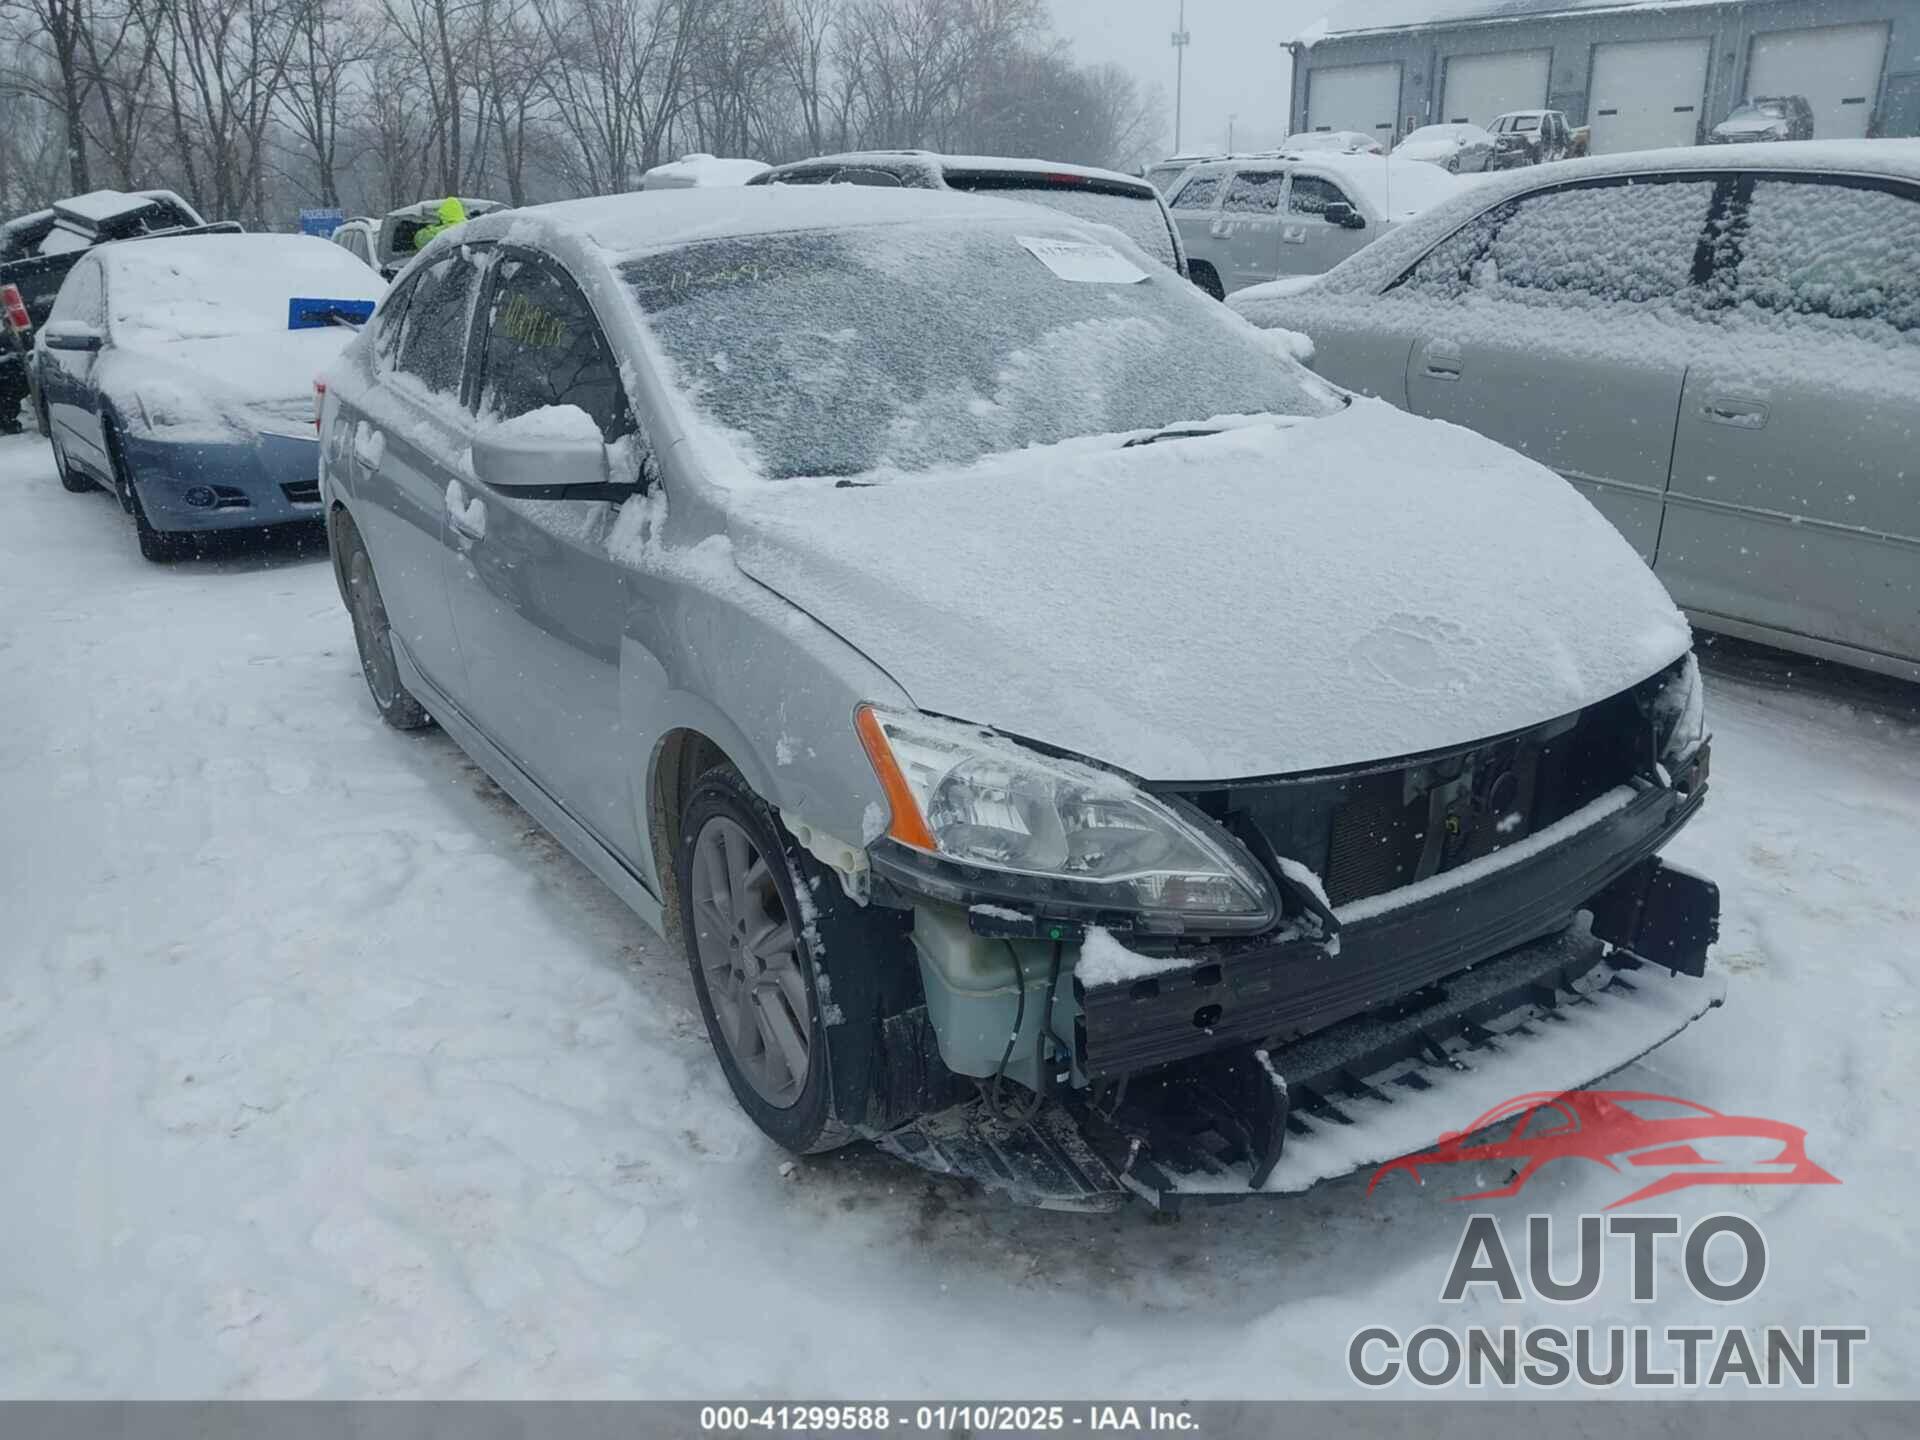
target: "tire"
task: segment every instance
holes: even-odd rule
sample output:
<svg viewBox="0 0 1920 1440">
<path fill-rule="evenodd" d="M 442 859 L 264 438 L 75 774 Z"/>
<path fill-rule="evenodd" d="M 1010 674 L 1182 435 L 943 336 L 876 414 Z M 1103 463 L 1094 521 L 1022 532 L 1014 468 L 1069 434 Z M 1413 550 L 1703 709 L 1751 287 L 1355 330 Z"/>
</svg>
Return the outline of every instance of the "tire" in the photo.
<svg viewBox="0 0 1920 1440">
<path fill-rule="evenodd" d="M 49 441 L 52 451 L 58 477 L 63 488 L 70 493 L 87 493 L 99 488 L 96 482 L 71 467 L 68 462 L 64 450 L 58 439 L 50 436 Z"/>
<path fill-rule="evenodd" d="M 123 484 L 130 501 L 140 552 L 145 559 L 154 563 L 165 563 L 181 558 L 189 547 L 186 538 L 176 532 L 160 531 L 151 525 L 137 490 L 130 477 L 123 477 Z"/>
<path fill-rule="evenodd" d="M 855 1138 L 833 1108 L 828 1032 L 817 995 L 815 945 L 796 899 L 796 866 L 774 814 L 729 765 L 712 768 L 698 779 L 684 809 L 676 868 L 688 962 L 711 1043 L 738 1103 L 765 1134 L 789 1151 L 805 1155 L 835 1148 Z M 808 893 L 817 905 L 831 900 Z"/>
<path fill-rule="evenodd" d="M 1225 295 L 1224 288 L 1213 266 L 1205 262 L 1189 262 L 1189 277 L 1193 284 L 1217 301 L 1224 301 Z"/>
<path fill-rule="evenodd" d="M 140 551 L 149 562 L 163 563 L 180 558 L 189 548 L 190 538 L 177 532 L 159 530 L 151 524 L 140 498 L 134 478 L 121 453 L 116 426 L 109 417 L 103 417 L 102 429 L 110 465 L 121 502 L 133 518 Z"/>
<path fill-rule="evenodd" d="M 357 529 L 348 521 L 339 526 L 347 553 L 345 563 L 347 608 L 352 619 L 356 645 L 368 691 L 384 723 L 399 731 L 416 731 L 433 723 L 430 715 L 406 687 L 399 674 L 391 642 L 391 629 L 370 558 Z"/>
</svg>

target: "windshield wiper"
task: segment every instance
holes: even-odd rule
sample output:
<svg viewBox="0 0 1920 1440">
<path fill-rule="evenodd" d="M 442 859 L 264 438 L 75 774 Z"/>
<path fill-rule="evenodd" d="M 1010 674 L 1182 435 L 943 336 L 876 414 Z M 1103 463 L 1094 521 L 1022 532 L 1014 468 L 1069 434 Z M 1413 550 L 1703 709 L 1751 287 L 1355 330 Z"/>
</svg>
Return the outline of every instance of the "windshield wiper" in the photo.
<svg viewBox="0 0 1920 1440">
<path fill-rule="evenodd" d="M 1122 448 L 1130 448 L 1158 443 L 1162 441 L 1204 437 L 1224 433 L 1218 428 L 1194 427 L 1171 427 L 1135 437 L 1124 442 Z"/>
</svg>

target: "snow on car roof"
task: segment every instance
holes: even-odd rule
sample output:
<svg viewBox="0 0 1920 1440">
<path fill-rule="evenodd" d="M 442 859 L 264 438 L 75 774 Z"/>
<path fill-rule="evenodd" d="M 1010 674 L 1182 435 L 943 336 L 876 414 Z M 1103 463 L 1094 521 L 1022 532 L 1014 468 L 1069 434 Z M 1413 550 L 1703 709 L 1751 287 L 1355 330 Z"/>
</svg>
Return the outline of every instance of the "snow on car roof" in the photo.
<svg viewBox="0 0 1920 1440">
<path fill-rule="evenodd" d="M 794 163 L 796 167 L 829 164 L 881 164 L 922 163 L 929 169 L 969 172 L 981 171 L 1037 175 L 1068 175 L 1141 187 L 1147 184 L 1141 177 L 1107 169 L 1030 157 L 960 155 L 918 150 L 868 150 L 825 155 Z"/>
<path fill-rule="evenodd" d="M 701 241 L 789 231 L 835 229 L 934 220 L 962 223 L 1031 217 L 1033 223 L 1076 224 L 1071 218 L 1017 202 L 942 190 L 853 186 L 771 186 L 715 187 L 632 193 L 548 204 L 481 217 L 460 231 L 461 240 L 501 239 L 538 241 L 557 248 L 583 248 L 614 259 Z"/>
<path fill-rule="evenodd" d="M 97 227 L 118 218 L 144 210 L 158 201 L 170 202 L 185 210 L 189 209 L 178 195 L 165 190 L 126 192 L 109 189 L 99 189 L 80 195 L 57 200 L 52 208 L 55 213 Z"/>
<path fill-rule="evenodd" d="M 1296 42 L 1309 45 L 1330 37 L 1446 24 L 1510 22 L 1569 12 L 1664 10 L 1726 4 L 1726 0 L 1343 0 L 1295 36 Z"/>
<path fill-rule="evenodd" d="M 679 186 L 714 186 L 743 185 L 754 176 L 770 168 L 766 163 L 754 159 L 718 157 L 704 152 L 684 155 L 680 160 L 657 165 L 645 172 L 640 183 L 643 189 Z"/>
<path fill-rule="evenodd" d="M 1425 213 L 1419 223 L 1381 237 L 1318 278 L 1315 290 L 1357 292 L 1375 290 L 1402 271 L 1440 235 L 1513 196 L 1552 184 L 1621 175 L 1749 169 L 1865 174 L 1920 181 L 1920 139 L 1814 141 L 1679 148 L 1616 154 L 1493 173 L 1458 182 L 1455 196 Z M 1231 299 L 1235 307 L 1281 295 L 1263 285 L 1240 290 Z"/>
</svg>

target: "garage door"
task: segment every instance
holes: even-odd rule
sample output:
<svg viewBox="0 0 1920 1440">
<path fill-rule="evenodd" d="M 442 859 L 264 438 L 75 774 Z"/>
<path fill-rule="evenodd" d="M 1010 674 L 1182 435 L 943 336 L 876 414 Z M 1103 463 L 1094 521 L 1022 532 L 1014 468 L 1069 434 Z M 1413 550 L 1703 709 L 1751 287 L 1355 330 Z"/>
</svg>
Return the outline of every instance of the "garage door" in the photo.
<svg viewBox="0 0 1920 1440">
<path fill-rule="evenodd" d="M 1877 94 L 1888 41 L 1888 27 L 1882 23 L 1779 32 L 1756 36 L 1752 43 L 1745 96 L 1804 95 L 1814 114 L 1815 138 L 1860 138 L 1865 136 Z"/>
<path fill-rule="evenodd" d="M 1442 120 L 1486 126 L 1497 115 L 1512 110 L 1545 108 L 1551 54 L 1549 50 L 1453 56 L 1445 61 Z"/>
<path fill-rule="evenodd" d="M 1696 144 L 1710 49 L 1709 39 L 1602 44 L 1594 47 L 1588 103 L 1592 154 Z"/>
<path fill-rule="evenodd" d="M 1375 135 L 1388 144 L 1395 135 L 1395 118 L 1399 110 L 1400 66 L 1396 63 L 1343 66 L 1311 69 L 1308 79 L 1308 128 L 1314 130 L 1355 130 Z"/>
</svg>

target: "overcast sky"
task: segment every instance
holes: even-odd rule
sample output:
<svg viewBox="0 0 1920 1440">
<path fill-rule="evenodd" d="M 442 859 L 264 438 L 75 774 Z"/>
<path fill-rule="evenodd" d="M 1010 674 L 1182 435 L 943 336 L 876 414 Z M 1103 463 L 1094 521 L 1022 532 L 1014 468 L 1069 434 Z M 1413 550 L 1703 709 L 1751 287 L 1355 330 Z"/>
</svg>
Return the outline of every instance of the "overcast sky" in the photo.
<svg viewBox="0 0 1920 1440">
<path fill-rule="evenodd" d="M 1335 0 L 1186 0 L 1186 27 L 1191 39 L 1186 54 L 1183 147 L 1189 150 L 1226 147 L 1229 115 L 1237 115 L 1233 144 L 1242 150 L 1273 142 L 1284 136 L 1287 108 L 1289 58 L 1281 43 L 1333 8 Z M 1126 66 L 1143 82 L 1164 88 L 1168 118 L 1163 144 L 1172 148 L 1175 59 L 1170 37 L 1175 29 L 1180 0 L 1049 0 L 1057 32 L 1071 41 L 1082 63 L 1111 61 Z"/>
</svg>

